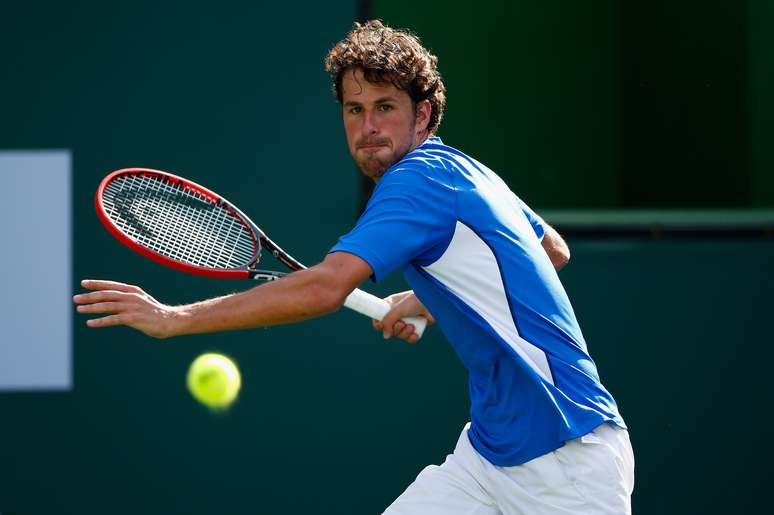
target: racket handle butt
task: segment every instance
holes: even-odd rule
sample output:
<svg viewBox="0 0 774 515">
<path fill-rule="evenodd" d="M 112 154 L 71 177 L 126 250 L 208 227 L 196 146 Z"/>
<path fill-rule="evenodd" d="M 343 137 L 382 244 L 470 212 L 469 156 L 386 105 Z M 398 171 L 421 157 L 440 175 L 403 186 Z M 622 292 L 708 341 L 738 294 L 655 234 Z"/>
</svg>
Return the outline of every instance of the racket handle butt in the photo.
<svg viewBox="0 0 774 515">
<path fill-rule="evenodd" d="M 345 300 L 344 306 L 357 312 L 374 319 L 381 321 L 391 308 L 390 304 L 386 301 L 359 289 L 355 289 Z M 415 333 L 421 338 L 427 325 L 427 320 L 422 317 L 406 317 L 401 319 L 405 323 L 413 325 Z"/>
</svg>

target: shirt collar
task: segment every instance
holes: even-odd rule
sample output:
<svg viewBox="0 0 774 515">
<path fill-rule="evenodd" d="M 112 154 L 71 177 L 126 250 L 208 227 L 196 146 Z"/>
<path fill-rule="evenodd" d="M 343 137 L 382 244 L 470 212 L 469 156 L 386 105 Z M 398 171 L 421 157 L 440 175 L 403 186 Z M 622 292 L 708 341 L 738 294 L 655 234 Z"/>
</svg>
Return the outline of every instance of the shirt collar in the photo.
<svg viewBox="0 0 774 515">
<path fill-rule="evenodd" d="M 443 143 L 440 138 L 440 137 L 433 135 L 431 135 L 423 141 L 417 148 L 419 148 L 427 144 L 442 145 L 443 145 Z"/>
</svg>

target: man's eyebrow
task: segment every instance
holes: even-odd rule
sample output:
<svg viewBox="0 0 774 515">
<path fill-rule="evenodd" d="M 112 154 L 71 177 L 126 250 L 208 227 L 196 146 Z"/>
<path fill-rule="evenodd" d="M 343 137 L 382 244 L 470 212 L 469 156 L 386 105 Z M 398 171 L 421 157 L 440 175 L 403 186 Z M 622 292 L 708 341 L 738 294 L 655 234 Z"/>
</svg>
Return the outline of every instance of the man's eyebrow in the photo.
<svg viewBox="0 0 774 515">
<path fill-rule="evenodd" d="M 381 104 L 387 102 L 397 102 L 396 98 L 391 96 L 388 96 L 379 98 L 372 103 L 377 104 Z M 343 105 L 348 107 L 351 106 L 357 106 L 362 105 L 361 102 L 356 101 L 352 100 L 347 100 Z"/>
</svg>

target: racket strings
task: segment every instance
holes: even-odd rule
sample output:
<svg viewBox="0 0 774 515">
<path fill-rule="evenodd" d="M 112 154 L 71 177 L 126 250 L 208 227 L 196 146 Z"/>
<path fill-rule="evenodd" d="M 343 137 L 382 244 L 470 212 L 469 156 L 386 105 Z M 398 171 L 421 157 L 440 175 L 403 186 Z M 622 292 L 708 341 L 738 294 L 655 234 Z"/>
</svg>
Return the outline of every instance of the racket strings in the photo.
<svg viewBox="0 0 774 515">
<path fill-rule="evenodd" d="M 165 211 L 165 226 L 172 227 L 171 221 L 186 220 L 192 221 L 187 226 L 188 237 L 177 242 L 183 245 L 176 253 L 172 253 L 171 257 L 202 266 L 214 267 L 244 264 L 252 259 L 254 251 L 252 238 L 247 233 L 244 245 L 240 245 L 239 235 L 234 232 L 234 218 L 226 211 L 218 207 L 195 191 L 155 179 L 143 178 L 147 181 L 151 181 L 158 198 L 163 198 L 170 186 L 183 194 L 182 198 L 178 198 L 173 211 Z M 213 255 L 214 250 L 228 247 L 238 251 L 238 262 L 223 262 L 218 255 Z M 225 222 L 228 222 L 231 230 L 222 231 Z M 168 239 L 169 233 L 165 233 L 167 244 L 174 243 Z M 241 224 L 236 224 L 237 229 L 245 231 Z M 192 205 L 191 198 L 196 201 Z"/>
<path fill-rule="evenodd" d="M 166 257 L 197 266 L 218 269 L 230 269 L 244 267 L 256 257 L 256 244 L 249 230 L 235 216 L 200 193 L 180 183 L 174 183 L 163 178 L 149 175 L 124 175 L 116 178 L 106 186 L 103 192 L 103 203 L 109 219 L 122 231 L 141 245 Z"/>
</svg>

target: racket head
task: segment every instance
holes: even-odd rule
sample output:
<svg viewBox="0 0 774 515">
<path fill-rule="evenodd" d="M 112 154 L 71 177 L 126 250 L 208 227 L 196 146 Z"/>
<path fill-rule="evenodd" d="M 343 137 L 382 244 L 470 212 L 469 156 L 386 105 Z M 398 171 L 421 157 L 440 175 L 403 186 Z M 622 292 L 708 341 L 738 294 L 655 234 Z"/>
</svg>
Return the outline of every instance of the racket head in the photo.
<svg viewBox="0 0 774 515">
<path fill-rule="evenodd" d="M 213 191 L 186 179 L 163 171 L 146 168 L 124 168 L 111 173 L 102 180 L 95 195 L 95 206 L 99 219 L 113 236 L 132 250 L 160 264 L 192 274 L 210 277 L 247 279 L 260 260 L 261 244 L 265 237 L 258 227 L 234 206 Z"/>
</svg>

